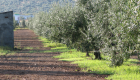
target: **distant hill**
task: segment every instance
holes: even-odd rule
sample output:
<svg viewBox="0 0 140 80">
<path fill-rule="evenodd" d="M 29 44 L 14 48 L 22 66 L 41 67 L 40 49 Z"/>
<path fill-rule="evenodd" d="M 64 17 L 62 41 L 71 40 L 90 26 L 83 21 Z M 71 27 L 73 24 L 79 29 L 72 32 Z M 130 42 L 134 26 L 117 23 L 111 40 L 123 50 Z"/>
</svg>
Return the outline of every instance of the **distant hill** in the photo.
<svg viewBox="0 0 140 80">
<path fill-rule="evenodd" d="M 49 11 L 50 7 L 50 6 L 53 2 L 62 1 L 64 0 L 0 0 L 0 12 L 13 11 L 14 11 L 14 14 L 31 14 L 36 13 L 42 11 L 46 11 L 44 12 Z M 75 2 L 72 0 L 68 0 L 71 1 L 73 3 Z"/>
</svg>

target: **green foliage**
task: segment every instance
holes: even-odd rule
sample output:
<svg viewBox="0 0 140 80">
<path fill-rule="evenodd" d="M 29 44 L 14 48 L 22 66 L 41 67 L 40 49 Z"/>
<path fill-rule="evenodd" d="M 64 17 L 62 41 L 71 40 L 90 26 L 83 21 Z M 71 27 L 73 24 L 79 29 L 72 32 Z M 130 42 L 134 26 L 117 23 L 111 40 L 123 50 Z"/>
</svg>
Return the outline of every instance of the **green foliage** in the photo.
<svg viewBox="0 0 140 80">
<path fill-rule="evenodd" d="M 91 51 L 95 49 L 95 51 L 101 52 L 107 56 L 111 57 L 109 58 L 108 58 L 111 62 L 112 67 L 113 66 L 118 66 L 122 65 L 125 60 L 129 59 L 129 58 L 137 43 L 139 31 L 138 32 L 139 26 L 139 8 L 135 7 L 139 7 L 137 2 L 139 1 L 135 0 L 136 1 L 128 0 L 100 0 L 77 0 L 77 5 L 73 7 L 72 3 L 66 2 L 60 4 L 55 2 L 49 12 L 45 13 L 46 12 L 41 12 L 37 14 L 36 14 L 34 18 L 30 18 L 28 24 L 27 22 L 27 26 L 31 29 L 35 31 L 35 33 L 46 38 L 55 42 L 58 43 L 58 42 L 66 44 L 68 48 L 74 48 L 80 51 L 85 52 L 85 50 L 89 56 L 89 51 Z"/>
</svg>

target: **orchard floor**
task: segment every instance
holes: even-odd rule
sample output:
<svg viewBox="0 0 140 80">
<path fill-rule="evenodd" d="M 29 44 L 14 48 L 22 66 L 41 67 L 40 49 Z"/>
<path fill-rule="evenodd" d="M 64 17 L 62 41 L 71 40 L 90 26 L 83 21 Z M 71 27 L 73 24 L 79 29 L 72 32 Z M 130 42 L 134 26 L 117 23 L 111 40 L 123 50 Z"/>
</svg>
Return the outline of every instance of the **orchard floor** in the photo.
<svg viewBox="0 0 140 80">
<path fill-rule="evenodd" d="M 59 61 L 58 59 L 52 57 L 60 54 L 59 52 L 41 53 L 38 52 L 37 51 L 48 50 L 52 49 L 48 47 L 48 48 L 43 47 L 42 43 L 37 38 L 38 36 L 34 34 L 34 32 L 30 30 L 26 29 L 19 29 L 14 32 L 14 38 L 15 46 L 22 49 L 22 50 L 14 50 L 18 52 L 17 53 L 13 55 L 0 56 L 0 80 L 106 80 L 105 77 L 109 76 L 107 75 L 101 75 L 94 73 L 96 74 L 84 73 L 86 72 L 81 72 L 80 68 L 75 64 L 70 64 L 70 62 Z M 31 50 L 27 49 L 23 49 L 25 47 L 32 47 L 37 48 L 32 50 L 36 51 L 35 53 L 30 53 L 29 51 Z"/>
</svg>

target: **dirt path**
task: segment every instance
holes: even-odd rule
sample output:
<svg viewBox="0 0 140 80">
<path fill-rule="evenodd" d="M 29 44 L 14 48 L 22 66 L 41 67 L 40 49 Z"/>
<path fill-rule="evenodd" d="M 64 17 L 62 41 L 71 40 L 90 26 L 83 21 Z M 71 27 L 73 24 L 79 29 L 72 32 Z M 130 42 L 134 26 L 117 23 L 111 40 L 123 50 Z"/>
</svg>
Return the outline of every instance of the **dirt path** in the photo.
<svg viewBox="0 0 140 80">
<path fill-rule="evenodd" d="M 78 66 L 74 64 L 70 64 L 70 62 L 57 61 L 59 60 L 51 57 L 61 54 L 57 52 L 45 53 L 29 53 L 30 50 L 20 50 L 19 52 L 13 55 L 8 55 L 5 57 L 0 56 L 0 80 L 105 80 L 104 77 L 108 76 L 106 75 L 91 74 L 87 73 L 81 72 L 79 67 L 76 67 Z M 22 30 L 18 30 L 14 32 L 15 46 L 20 46 L 21 48 L 26 47 L 39 47 L 39 49 L 32 49 L 35 50 L 40 50 L 38 51 L 45 50 L 49 50 L 52 48 L 44 48 L 41 42 L 37 39 L 37 35 L 35 35 L 33 31 L 26 29 Z"/>
</svg>

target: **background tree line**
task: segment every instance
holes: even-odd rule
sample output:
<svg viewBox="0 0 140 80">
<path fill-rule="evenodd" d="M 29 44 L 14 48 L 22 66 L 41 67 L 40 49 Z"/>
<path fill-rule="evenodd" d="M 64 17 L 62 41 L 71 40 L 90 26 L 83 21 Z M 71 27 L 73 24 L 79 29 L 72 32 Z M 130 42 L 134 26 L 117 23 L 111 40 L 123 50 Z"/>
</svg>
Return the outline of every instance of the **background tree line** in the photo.
<svg viewBox="0 0 140 80">
<path fill-rule="evenodd" d="M 67 1 L 60 5 L 59 3 L 54 3 L 49 11 L 50 12 L 42 12 L 38 13 L 33 17 L 35 18 L 30 18 L 26 24 L 30 29 L 34 30 L 34 32 L 40 36 L 46 37 L 47 39 L 52 40 L 55 42 L 59 42 L 67 45 L 68 48 L 74 48 L 80 51 L 85 52 L 86 52 L 86 56 L 90 56 L 89 53 L 90 51 L 94 51 L 95 59 L 99 59 L 100 60 L 102 59 L 101 54 L 108 56 L 107 59 L 111 61 L 111 66 L 119 66 L 123 64 L 123 62 L 129 59 L 134 49 L 140 49 L 138 45 L 138 37 L 140 30 L 139 24 L 140 20 L 140 12 L 139 7 L 140 1 L 138 0 L 77 0 L 75 7 L 74 5 L 73 7 L 72 3 L 68 2 Z"/>
<path fill-rule="evenodd" d="M 0 12 L 13 11 L 14 11 L 14 14 L 32 14 L 37 13 L 41 11 L 45 11 L 45 12 L 49 11 L 50 7 L 50 6 L 53 2 L 62 1 L 64 0 L 0 0 Z M 72 0 L 68 0 L 71 1 L 74 5 L 74 1 Z"/>
<path fill-rule="evenodd" d="M 15 17 L 13 15 L 13 23 L 14 29 L 20 27 L 20 28 L 24 28 L 27 27 L 25 23 L 26 22 L 24 17 L 20 16 L 19 19 L 20 20 L 19 23 L 16 19 L 15 21 Z M 26 18 L 26 20 L 27 20 L 27 19 Z"/>
</svg>

